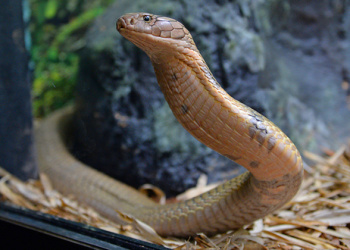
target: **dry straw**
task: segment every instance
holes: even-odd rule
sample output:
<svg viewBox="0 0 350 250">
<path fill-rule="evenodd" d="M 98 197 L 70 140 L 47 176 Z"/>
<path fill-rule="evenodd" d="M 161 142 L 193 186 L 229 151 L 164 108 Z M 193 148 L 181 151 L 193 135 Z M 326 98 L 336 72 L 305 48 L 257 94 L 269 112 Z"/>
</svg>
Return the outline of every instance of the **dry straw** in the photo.
<svg viewBox="0 0 350 250">
<path fill-rule="evenodd" d="M 31 181 L 25 184 L 0 168 L 0 200 L 33 210 L 39 211 L 86 224 L 106 230 L 176 249 L 203 249 L 207 248 L 216 249 L 350 249 L 350 142 L 348 147 L 344 146 L 335 152 L 327 151 L 328 156 L 322 157 L 305 151 L 304 156 L 315 164 L 311 167 L 305 167 L 305 178 L 301 189 L 296 197 L 280 210 L 239 230 L 229 232 L 209 238 L 201 233 L 189 239 L 163 238 L 157 235 L 152 228 L 137 220 L 125 214 L 120 213 L 123 220 L 118 224 L 109 221 L 101 216 L 91 208 L 77 203 L 73 197 L 65 197 L 53 189 L 49 180 L 45 175 L 41 175 L 40 181 Z M 179 199 L 184 199 L 207 190 L 209 186 L 203 185 L 205 178 L 201 178 L 199 186 L 180 196 Z M 161 195 L 160 191 L 156 189 L 156 193 Z M 153 187 L 147 186 L 148 191 Z"/>
</svg>

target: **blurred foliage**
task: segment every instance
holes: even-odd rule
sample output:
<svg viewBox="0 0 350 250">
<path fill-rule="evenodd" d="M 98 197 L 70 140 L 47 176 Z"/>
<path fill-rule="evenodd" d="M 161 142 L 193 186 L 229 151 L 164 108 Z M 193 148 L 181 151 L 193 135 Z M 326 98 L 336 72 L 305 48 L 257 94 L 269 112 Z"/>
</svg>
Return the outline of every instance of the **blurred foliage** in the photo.
<svg viewBox="0 0 350 250">
<path fill-rule="evenodd" d="M 104 11 L 113 0 L 29 0 L 30 6 L 32 13 L 30 25 L 32 41 L 31 54 L 34 65 L 33 94 L 33 107 L 35 116 L 43 116 L 56 109 L 61 107 L 66 103 L 73 98 L 79 63 L 79 57 L 77 53 L 85 44 L 84 35 L 90 23 L 99 15 Z"/>
</svg>

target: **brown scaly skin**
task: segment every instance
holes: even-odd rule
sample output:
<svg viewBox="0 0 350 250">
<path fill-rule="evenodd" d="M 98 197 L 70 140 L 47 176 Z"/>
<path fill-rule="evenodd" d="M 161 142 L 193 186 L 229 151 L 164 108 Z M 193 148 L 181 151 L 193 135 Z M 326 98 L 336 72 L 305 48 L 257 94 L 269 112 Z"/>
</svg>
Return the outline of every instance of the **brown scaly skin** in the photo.
<svg viewBox="0 0 350 250">
<path fill-rule="evenodd" d="M 231 180 L 206 193 L 188 201 L 162 206 L 155 204 L 132 189 L 97 172 L 73 158 L 64 147 L 65 129 L 64 122 L 69 111 L 65 110 L 55 114 L 44 123 L 37 133 L 39 153 L 39 163 L 42 170 L 50 175 L 56 187 L 66 193 L 74 193 L 78 199 L 95 207 L 99 212 L 112 219 L 118 216 L 113 210 L 117 209 L 130 214 L 149 224 L 160 234 L 166 236 L 180 236 L 184 237 L 198 233 L 214 234 L 241 227 L 263 217 L 282 206 L 292 198 L 299 189 L 303 176 L 302 160 L 295 146 L 283 132 L 265 117 L 229 96 L 216 81 L 196 47 L 188 30 L 180 23 L 173 19 L 145 13 L 133 13 L 122 16 L 117 23 L 117 31 L 147 53 L 151 60 L 160 86 L 171 109 L 178 120 L 188 132 L 204 144 L 245 167 L 249 172 Z"/>
</svg>

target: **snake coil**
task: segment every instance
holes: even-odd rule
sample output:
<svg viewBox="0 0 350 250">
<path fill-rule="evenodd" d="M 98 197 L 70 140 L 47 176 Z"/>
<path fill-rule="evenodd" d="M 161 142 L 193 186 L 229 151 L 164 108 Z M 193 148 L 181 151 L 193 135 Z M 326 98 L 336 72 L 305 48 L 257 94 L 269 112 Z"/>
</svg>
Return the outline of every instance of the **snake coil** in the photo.
<svg viewBox="0 0 350 250">
<path fill-rule="evenodd" d="M 255 111 L 234 99 L 225 92 L 216 81 L 198 50 L 188 30 L 179 22 L 173 19 L 146 13 L 131 13 L 120 17 L 117 22 L 117 29 L 120 34 L 140 48 L 150 57 L 161 89 L 175 116 L 187 131 L 207 146 L 243 166 L 249 171 L 195 198 L 175 204 L 161 205 L 156 204 L 133 189 L 96 171 L 75 159 L 66 149 L 67 124 L 73 111 L 69 108 L 56 112 L 43 122 L 36 132 L 39 165 L 40 169 L 51 177 L 55 188 L 66 194 L 74 194 L 78 200 L 89 204 L 102 214 L 113 220 L 118 217 L 117 210 L 128 213 L 151 225 L 160 234 L 166 236 L 187 236 L 202 232 L 208 234 L 218 233 L 243 226 L 261 218 L 279 208 L 291 199 L 299 189 L 303 176 L 303 164 L 299 152 L 287 136 L 269 120 Z"/>
</svg>

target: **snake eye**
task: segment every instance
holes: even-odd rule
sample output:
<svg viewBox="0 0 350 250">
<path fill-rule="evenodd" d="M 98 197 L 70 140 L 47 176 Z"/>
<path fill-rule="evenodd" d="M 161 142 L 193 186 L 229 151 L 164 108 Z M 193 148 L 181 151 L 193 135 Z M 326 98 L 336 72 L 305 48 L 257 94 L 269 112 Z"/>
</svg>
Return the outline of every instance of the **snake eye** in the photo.
<svg viewBox="0 0 350 250">
<path fill-rule="evenodd" d="M 144 17 L 143 15 L 143 20 L 146 22 L 150 22 L 151 21 L 151 17 L 149 15 L 145 15 Z"/>
</svg>

